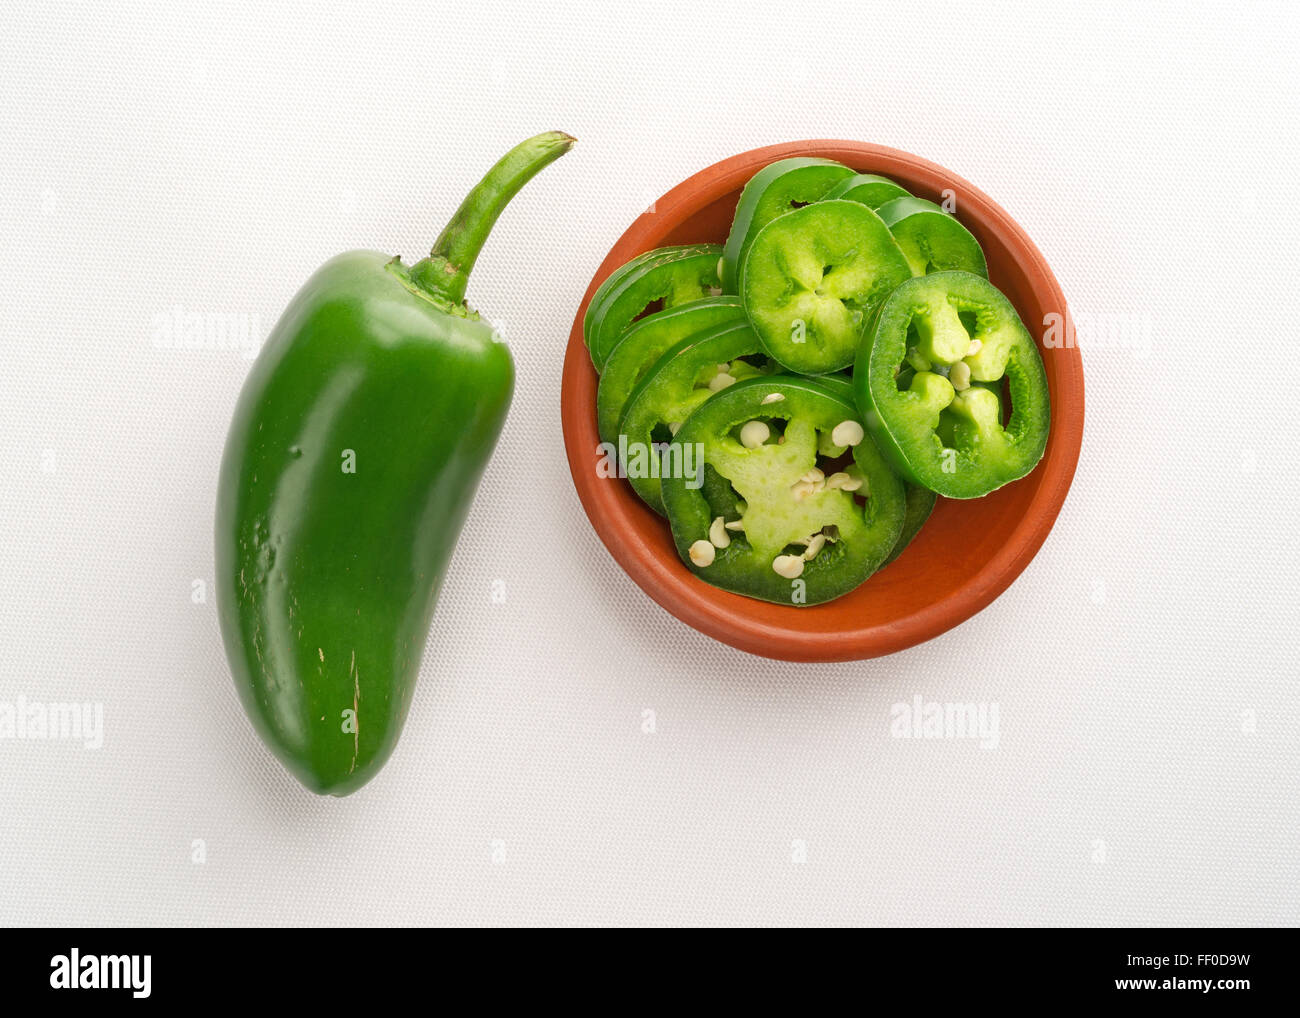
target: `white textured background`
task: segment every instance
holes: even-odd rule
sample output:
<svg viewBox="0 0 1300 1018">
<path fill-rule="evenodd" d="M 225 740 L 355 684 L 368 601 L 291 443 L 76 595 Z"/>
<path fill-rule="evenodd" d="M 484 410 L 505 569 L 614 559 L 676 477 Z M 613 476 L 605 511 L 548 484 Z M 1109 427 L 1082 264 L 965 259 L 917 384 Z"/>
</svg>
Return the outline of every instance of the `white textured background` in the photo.
<svg viewBox="0 0 1300 1018">
<path fill-rule="evenodd" d="M 5 4 L 0 29 L 0 699 L 103 703 L 105 745 L 0 740 L 0 921 L 11 923 L 1300 923 L 1300 699 L 1297 694 L 1297 176 L 1294 6 L 918 6 L 820 3 L 667 4 L 600 12 L 575 3 L 363 5 L 357 10 L 141 7 L 120 15 L 78 4 Z M 999 602 L 942 639 L 881 661 L 821 667 L 769 663 L 709 641 L 662 612 L 620 572 L 588 527 L 565 469 L 557 410 L 561 355 L 575 307 L 605 250 L 655 195 L 714 160 L 761 144 L 817 136 L 865 139 L 917 152 L 974 181 L 1017 217 L 1051 262 L 1081 323 L 1086 323 L 1087 434 L 1071 497 L 1040 555 Z M 418 258 L 466 189 L 513 142 L 549 127 L 576 133 L 581 144 L 529 186 L 501 221 L 471 283 L 471 299 L 505 328 L 520 370 L 513 413 L 450 570 L 404 739 L 383 775 L 349 800 L 319 800 L 298 787 L 259 744 L 235 700 L 211 603 L 193 603 L 194 581 L 211 585 L 214 484 L 228 417 L 249 363 L 239 352 L 159 348 L 156 318 L 171 311 L 255 317 L 259 340 L 316 264 L 342 249 L 367 246 Z M 890 738 L 890 706 L 914 698 L 998 705 L 1000 745 Z"/>
</svg>

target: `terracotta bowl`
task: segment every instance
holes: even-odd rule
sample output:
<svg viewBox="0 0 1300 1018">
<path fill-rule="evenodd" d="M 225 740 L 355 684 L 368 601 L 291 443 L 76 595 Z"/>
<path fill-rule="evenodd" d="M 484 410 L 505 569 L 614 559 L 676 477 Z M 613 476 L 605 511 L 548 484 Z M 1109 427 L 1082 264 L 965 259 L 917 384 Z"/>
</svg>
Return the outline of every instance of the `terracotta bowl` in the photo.
<svg viewBox="0 0 1300 1018">
<path fill-rule="evenodd" d="M 1042 545 L 1066 497 L 1079 457 L 1084 417 L 1084 383 L 1081 359 L 1075 346 L 1042 350 L 1051 396 L 1051 432 L 1044 459 L 1029 476 L 979 500 L 939 500 L 930 519 L 905 553 L 847 596 L 813 608 L 776 605 L 718 590 L 697 578 L 679 562 L 667 522 L 641 503 L 625 480 L 598 477 L 595 405 L 598 377 L 583 343 L 582 318 L 594 291 L 611 272 L 636 255 L 663 245 L 725 241 L 741 188 L 758 169 L 775 160 L 798 155 L 821 156 L 894 179 L 916 195 L 940 202 L 947 188 L 956 195 L 956 215 L 984 246 L 991 280 L 1010 298 L 1041 347 L 1047 314 L 1067 315 L 1064 296 L 1046 261 L 1023 230 L 988 196 L 946 169 L 900 150 L 850 141 L 815 140 L 759 148 L 718 162 L 674 187 L 619 238 L 594 275 L 574 319 L 563 370 L 561 409 L 566 450 L 576 490 L 598 535 L 621 566 L 646 593 L 673 615 L 705 634 L 750 653 L 787 660 L 826 661 L 856 660 L 895 652 L 937 636 L 976 614 L 1010 585 Z"/>
</svg>

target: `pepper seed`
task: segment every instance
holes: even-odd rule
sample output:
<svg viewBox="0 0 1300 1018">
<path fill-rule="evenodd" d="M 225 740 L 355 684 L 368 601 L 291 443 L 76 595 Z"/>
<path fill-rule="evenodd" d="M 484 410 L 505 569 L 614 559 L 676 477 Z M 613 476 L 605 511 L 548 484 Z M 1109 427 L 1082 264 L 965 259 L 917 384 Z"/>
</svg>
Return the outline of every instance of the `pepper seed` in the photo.
<svg viewBox="0 0 1300 1018">
<path fill-rule="evenodd" d="M 772 564 L 774 571 L 783 578 L 792 579 L 798 578 L 802 574 L 804 567 L 804 560 L 802 556 L 782 555 L 775 558 Z"/>
<path fill-rule="evenodd" d="M 688 550 L 689 557 L 696 566 L 706 567 L 712 564 L 715 558 L 715 548 L 712 541 L 700 540 L 693 543 Z"/>
<path fill-rule="evenodd" d="M 765 443 L 770 436 L 770 429 L 765 422 L 758 420 L 751 420 L 740 429 L 740 442 L 745 448 L 752 449 L 757 448 Z"/>
<path fill-rule="evenodd" d="M 864 430 L 861 424 L 854 420 L 844 420 L 834 427 L 831 433 L 831 439 L 834 445 L 844 447 L 857 445 L 862 442 L 865 436 Z"/>
</svg>

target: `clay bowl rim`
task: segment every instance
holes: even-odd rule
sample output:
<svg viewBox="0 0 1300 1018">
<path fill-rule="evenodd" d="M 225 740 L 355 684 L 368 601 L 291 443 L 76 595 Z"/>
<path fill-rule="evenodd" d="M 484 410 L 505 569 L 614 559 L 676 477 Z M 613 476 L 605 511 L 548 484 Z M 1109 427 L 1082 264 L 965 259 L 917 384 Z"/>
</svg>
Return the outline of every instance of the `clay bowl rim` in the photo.
<svg viewBox="0 0 1300 1018">
<path fill-rule="evenodd" d="M 561 415 L 566 454 L 575 488 L 593 528 L 616 561 L 641 589 L 678 619 L 712 638 L 758 656 L 793 661 L 849 661 L 894 653 L 936 637 L 974 616 L 1006 590 L 1040 549 L 1060 512 L 1075 472 L 1081 447 L 1084 415 L 1083 361 L 1075 345 L 1051 349 L 1056 371 L 1049 373 L 1053 440 L 1034 474 L 1041 472 L 1033 499 L 1005 543 L 952 593 L 897 621 L 856 625 L 831 633 L 800 630 L 797 607 L 788 607 L 789 625 L 774 625 L 752 616 L 753 600 L 712 587 L 690 573 L 675 555 L 646 543 L 632 517 L 641 504 L 626 482 L 596 476 L 595 396 L 598 378 L 583 341 L 582 320 L 595 289 L 610 273 L 632 257 L 661 243 L 657 239 L 740 187 L 759 169 L 776 160 L 798 155 L 836 159 L 858 170 L 898 178 L 909 187 L 935 194 L 951 187 L 960 197 L 959 217 L 980 223 L 982 232 L 996 236 L 1024 274 L 1041 305 L 1069 314 L 1062 290 L 1041 252 L 1013 218 L 980 189 L 945 168 L 907 152 L 874 144 L 828 138 L 764 146 L 726 158 L 696 173 L 671 189 L 625 231 L 598 267 L 575 314 L 562 370 Z"/>
</svg>

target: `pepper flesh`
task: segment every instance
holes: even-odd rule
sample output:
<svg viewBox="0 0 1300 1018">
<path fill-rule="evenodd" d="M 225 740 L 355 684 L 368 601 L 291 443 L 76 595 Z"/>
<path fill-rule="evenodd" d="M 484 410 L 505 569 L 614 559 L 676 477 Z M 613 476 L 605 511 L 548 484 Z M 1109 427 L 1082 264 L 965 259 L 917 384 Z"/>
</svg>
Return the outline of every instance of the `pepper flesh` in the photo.
<svg viewBox="0 0 1300 1018">
<path fill-rule="evenodd" d="M 659 249 L 634 259 L 611 275 L 593 297 L 584 320 L 584 338 L 596 369 L 602 371 L 607 359 L 630 325 L 657 304 L 666 309 L 718 293 L 718 260 L 722 249 L 718 245 L 704 244 Z"/>
<path fill-rule="evenodd" d="M 760 230 L 773 220 L 795 208 L 821 200 L 836 183 L 852 175 L 851 169 L 835 161 L 813 157 L 794 157 L 773 162 L 757 172 L 746 184 L 738 201 L 731 230 L 725 245 L 720 272 L 721 285 L 726 293 L 738 293 L 740 269 L 750 245 Z"/>
<path fill-rule="evenodd" d="M 824 199 L 828 200 L 841 198 L 859 202 L 874 210 L 895 198 L 910 197 L 909 192 L 891 179 L 876 174 L 856 174 L 839 182 L 825 194 Z"/>
<path fill-rule="evenodd" d="M 691 336 L 670 348 L 648 372 L 629 399 L 618 428 L 631 455 L 625 467 L 629 482 L 640 497 L 660 515 L 665 513 L 661 492 L 660 458 L 657 449 L 656 432 L 662 427 L 685 422 L 693 411 L 713 394 L 708 384 L 725 364 L 731 377 L 757 373 L 759 369 L 741 359 L 762 353 L 759 341 L 749 324 L 742 319 L 722 324 Z"/>
<path fill-rule="evenodd" d="M 904 517 L 904 487 L 867 436 L 851 449 L 852 467 L 862 475 L 863 486 L 854 492 L 826 487 L 806 493 L 795 489 L 819 462 L 819 450 L 839 423 L 858 420 L 857 410 L 845 390 L 824 380 L 782 375 L 744 380 L 714 395 L 691 415 L 672 442 L 674 446 L 699 445 L 703 450 L 706 477 L 700 490 L 693 490 L 682 476 L 664 477 L 661 489 L 678 551 L 687 567 L 714 586 L 766 601 L 798 605 L 822 603 L 853 590 L 881 565 L 898 541 Z M 688 553 L 692 544 L 703 538 L 715 518 L 744 523 L 706 567 L 695 564 Z M 789 578 L 773 569 L 778 556 L 805 553 L 806 542 L 820 533 L 826 540 L 815 554 L 805 559 L 800 576 Z M 769 440 L 750 449 L 737 437 L 745 424 L 755 420 L 771 422 Z"/>
<path fill-rule="evenodd" d="M 637 322 L 627 330 L 607 359 L 599 381 L 597 395 L 597 427 L 602 442 L 617 443 L 618 425 L 628 401 L 637 385 L 668 349 L 692 335 L 720 324 L 744 320 L 744 312 L 738 299 L 732 295 L 704 298 L 661 311 Z"/>
<path fill-rule="evenodd" d="M 524 141 L 499 162 L 467 198 L 427 258 L 410 267 L 375 251 L 351 251 L 325 263 L 293 298 L 251 369 L 234 412 L 220 472 L 216 516 L 216 575 L 221 632 L 240 700 L 261 737 L 296 778 L 314 792 L 347 795 L 374 776 L 394 749 L 409 707 L 442 575 L 509 408 L 515 375 L 511 355 L 488 324 L 463 302 L 466 279 L 500 210 L 528 179 L 571 147 L 572 137 L 555 132 Z"/>
<path fill-rule="evenodd" d="M 951 498 L 977 498 L 1029 473 L 1042 457 L 1048 436 L 1050 412 L 1046 375 L 1037 347 L 1010 302 L 991 283 L 972 273 L 951 270 L 913 278 L 898 286 L 882 305 L 860 348 L 854 375 L 855 390 L 863 416 L 878 445 L 905 479 Z M 959 392 L 942 372 L 961 362 L 968 368 L 972 385 Z M 1012 411 L 1004 426 L 998 393 L 979 383 L 1000 383 L 1005 374 Z M 899 384 L 902 362 L 912 353 L 930 369 L 914 371 L 904 389 Z M 969 353 L 974 339 L 981 341 L 976 353 Z"/>
<path fill-rule="evenodd" d="M 767 224 L 749 247 L 741 271 L 741 295 L 747 313 L 769 355 L 789 370 L 805 374 L 823 374 L 852 365 L 866 320 L 894 286 L 911 276 L 906 260 L 883 221 L 864 204 L 837 198 L 793 210 Z"/>
<path fill-rule="evenodd" d="M 909 196 L 889 201 L 875 210 L 889 228 L 908 262 L 914 276 L 949 270 L 965 270 L 987 278 L 986 260 L 978 241 L 957 219 L 932 202 Z"/>
</svg>

